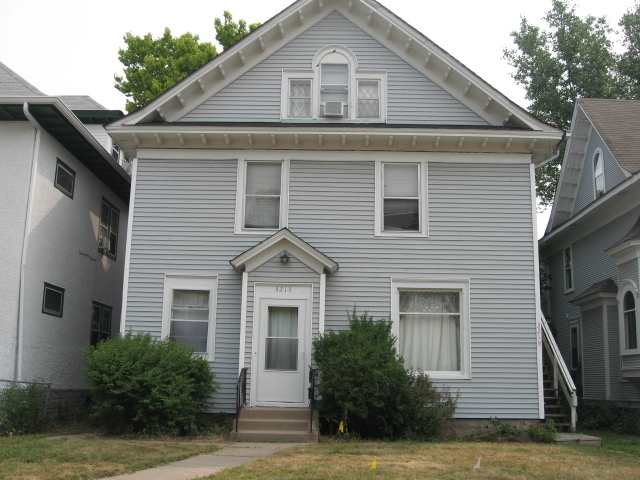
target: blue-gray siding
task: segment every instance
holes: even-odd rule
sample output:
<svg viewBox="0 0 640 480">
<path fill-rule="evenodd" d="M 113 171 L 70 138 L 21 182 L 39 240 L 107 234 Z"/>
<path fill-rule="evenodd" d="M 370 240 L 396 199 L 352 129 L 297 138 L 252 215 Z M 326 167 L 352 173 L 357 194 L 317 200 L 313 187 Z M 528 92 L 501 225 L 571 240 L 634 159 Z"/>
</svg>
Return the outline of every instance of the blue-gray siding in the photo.
<svg viewBox="0 0 640 480">
<path fill-rule="evenodd" d="M 538 418 L 538 392 L 532 211 L 529 165 L 494 164 L 490 165 L 430 163 L 428 168 L 429 238 L 374 237 L 374 161 L 309 161 L 298 160 L 291 158 L 288 226 L 294 233 L 340 264 L 340 270 L 326 278 L 326 329 L 342 329 L 348 326 L 347 311 L 356 306 L 376 317 L 390 317 L 391 278 L 470 279 L 471 380 L 445 380 L 436 382 L 461 392 L 456 416 L 463 418 Z M 211 367 L 224 387 L 215 395 L 215 410 L 233 410 L 239 353 L 241 274 L 233 270 L 228 261 L 263 240 L 266 235 L 233 235 L 237 162 L 231 152 L 227 161 L 183 161 L 139 160 L 132 238 L 126 328 L 159 334 L 164 273 L 203 273 L 219 275 L 216 339 L 216 357 Z"/>
<path fill-rule="evenodd" d="M 485 121 L 426 77 L 337 12 L 333 12 L 258 65 L 254 67 L 183 117 L 180 121 L 280 121 L 282 69 L 311 69 L 313 57 L 322 47 L 332 44 L 339 44 L 350 48 L 358 59 L 360 69 L 387 70 L 388 94 L 387 123 L 410 123 L 452 125 L 488 125 Z M 337 119 L 318 119 L 313 121 L 336 123 Z"/>
<path fill-rule="evenodd" d="M 584 354 L 589 354 L 589 362 L 584 362 L 583 369 L 583 385 L 584 397 L 590 399 L 605 399 L 605 365 L 603 335 L 603 307 L 593 308 L 582 313 L 582 325 Z"/>
<path fill-rule="evenodd" d="M 595 152 L 599 148 L 602 150 L 605 179 L 605 192 L 609 191 L 627 178 L 624 172 L 603 140 L 597 131 L 593 128 L 589 141 L 579 184 L 574 205 L 572 216 L 577 214 L 594 200 L 594 179 L 593 164 Z"/>
</svg>

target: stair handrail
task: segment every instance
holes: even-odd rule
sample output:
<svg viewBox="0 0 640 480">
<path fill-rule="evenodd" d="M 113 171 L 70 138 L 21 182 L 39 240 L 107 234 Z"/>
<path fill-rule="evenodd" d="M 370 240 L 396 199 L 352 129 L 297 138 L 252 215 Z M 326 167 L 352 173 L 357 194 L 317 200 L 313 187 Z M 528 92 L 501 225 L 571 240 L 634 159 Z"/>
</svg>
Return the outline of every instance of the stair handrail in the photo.
<svg viewBox="0 0 640 480">
<path fill-rule="evenodd" d="M 245 367 L 240 370 L 240 372 L 237 383 L 236 396 L 236 432 L 238 432 L 238 426 L 240 413 L 244 405 L 246 405 L 247 381 L 247 372 L 249 368 Z"/>
<path fill-rule="evenodd" d="M 317 370 L 309 366 L 309 382 L 308 395 L 310 410 L 310 420 L 309 433 L 313 433 L 314 407 L 315 409 L 315 387 Z"/>
<path fill-rule="evenodd" d="M 540 323 L 542 334 L 542 341 L 545 348 L 552 361 L 553 368 L 554 388 L 558 389 L 558 385 L 560 385 L 571 410 L 571 431 L 575 433 L 577 420 L 577 390 L 568 368 L 562 356 L 558 346 L 552 334 L 544 315 L 540 312 Z"/>
</svg>

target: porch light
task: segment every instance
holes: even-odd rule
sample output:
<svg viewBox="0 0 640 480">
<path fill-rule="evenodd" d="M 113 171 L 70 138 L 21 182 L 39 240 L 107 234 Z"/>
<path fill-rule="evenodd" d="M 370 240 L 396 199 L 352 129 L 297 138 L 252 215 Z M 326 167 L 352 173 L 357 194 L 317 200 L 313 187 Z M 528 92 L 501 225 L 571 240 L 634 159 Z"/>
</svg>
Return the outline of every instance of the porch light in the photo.
<svg viewBox="0 0 640 480">
<path fill-rule="evenodd" d="M 286 264 L 287 264 L 290 258 L 290 256 L 287 251 L 283 251 L 279 256 L 281 263 Z"/>
</svg>

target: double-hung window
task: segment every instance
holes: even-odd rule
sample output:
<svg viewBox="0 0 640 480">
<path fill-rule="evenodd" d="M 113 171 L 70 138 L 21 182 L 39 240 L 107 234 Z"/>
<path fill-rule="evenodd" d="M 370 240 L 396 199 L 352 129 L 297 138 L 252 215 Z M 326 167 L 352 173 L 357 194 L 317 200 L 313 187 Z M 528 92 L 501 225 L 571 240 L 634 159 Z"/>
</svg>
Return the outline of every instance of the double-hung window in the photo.
<svg viewBox="0 0 640 480">
<path fill-rule="evenodd" d="M 116 259 L 118 238 L 119 216 L 119 211 L 109 202 L 103 198 L 102 202 L 98 244 L 98 249 L 112 259 Z"/>
<path fill-rule="evenodd" d="M 570 293 L 574 291 L 573 282 L 573 256 L 571 246 L 563 249 L 564 284 L 566 293 Z"/>
<path fill-rule="evenodd" d="M 320 65 L 320 78 L 321 82 L 320 89 L 320 116 L 327 117 L 333 116 L 340 117 L 349 117 L 349 65 L 345 63 L 336 64 L 326 63 Z"/>
<path fill-rule="evenodd" d="M 170 336 L 173 340 L 189 347 L 193 347 L 196 353 L 204 355 L 213 361 L 214 351 L 214 340 L 217 276 L 177 276 L 167 275 L 165 279 L 163 309 L 162 337 Z"/>
<path fill-rule="evenodd" d="M 251 161 L 240 160 L 239 165 L 236 221 L 236 233 L 260 233 L 266 231 L 275 231 L 286 226 L 288 191 L 288 161 Z"/>
<path fill-rule="evenodd" d="M 412 236 L 427 236 L 426 198 L 427 180 L 427 162 L 377 162 L 376 167 L 376 204 L 375 235 Z"/>
<path fill-rule="evenodd" d="M 400 280 L 393 282 L 392 315 L 394 333 L 399 337 L 399 353 L 404 359 L 406 368 L 421 370 L 436 378 L 468 378 L 470 374 L 469 359 L 469 333 L 468 282 L 462 281 L 421 282 Z"/>
<path fill-rule="evenodd" d="M 112 314 L 112 307 L 97 302 L 93 302 L 91 328 L 90 341 L 91 345 L 96 345 L 101 341 L 110 338 Z"/>
</svg>

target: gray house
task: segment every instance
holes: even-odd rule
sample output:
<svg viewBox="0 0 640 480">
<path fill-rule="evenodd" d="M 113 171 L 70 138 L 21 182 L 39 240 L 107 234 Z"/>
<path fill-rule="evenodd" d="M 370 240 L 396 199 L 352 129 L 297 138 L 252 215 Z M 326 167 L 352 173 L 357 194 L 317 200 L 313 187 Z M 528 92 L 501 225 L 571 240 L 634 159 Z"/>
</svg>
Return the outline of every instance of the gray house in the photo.
<svg viewBox="0 0 640 480">
<path fill-rule="evenodd" d="M 416 30 L 374 0 L 299 0 L 145 107 L 107 126 L 108 133 L 135 159 L 126 266 L 122 331 L 149 332 L 193 344 L 208 360 L 222 387 L 214 396 L 214 410 L 235 411 L 239 375 L 246 371 L 247 406 L 307 406 L 308 367 L 312 365 L 311 340 L 320 333 L 348 327 L 347 311 L 354 308 L 391 321 L 407 366 L 425 370 L 436 383 L 460 392 L 456 418 L 463 420 L 497 418 L 532 421 L 544 418 L 534 186 L 534 168 L 553 154 L 564 133 L 533 118 Z"/>
<path fill-rule="evenodd" d="M 556 331 L 559 346 L 570 367 L 582 380 L 584 399 L 608 399 L 627 402 L 640 408 L 640 353 L 636 320 L 638 301 L 638 274 L 640 250 L 640 189 L 638 185 L 640 166 L 640 101 L 581 99 L 576 103 L 571 130 L 555 200 L 546 233 L 542 240 L 542 257 L 547 261 L 550 278 L 550 290 L 543 304 L 548 318 Z"/>
<path fill-rule="evenodd" d="M 102 125 L 123 116 L 122 112 L 108 110 L 87 96 L 47 96 L 0 62 L 0 161 L 8 173 L 0 177 L 0 224 L 3 234 L 3 246 L 0 257 L 3 272 L 0 281 L 0 379 L 27 381 L 38 379 L 51 384 L 57 398 L 72 404 L 84 404 L 86 396 L 82 349 L 90 343 L 95 343 L 119 330 L 130 183 L 130 176 L 119 162 L 119 156 Z"/>
</svg>

